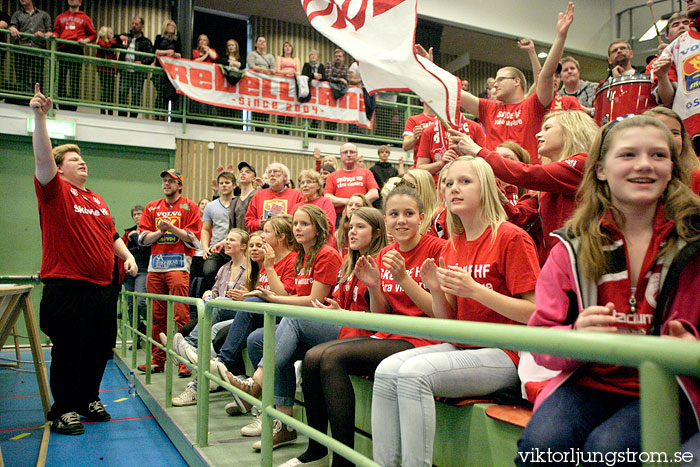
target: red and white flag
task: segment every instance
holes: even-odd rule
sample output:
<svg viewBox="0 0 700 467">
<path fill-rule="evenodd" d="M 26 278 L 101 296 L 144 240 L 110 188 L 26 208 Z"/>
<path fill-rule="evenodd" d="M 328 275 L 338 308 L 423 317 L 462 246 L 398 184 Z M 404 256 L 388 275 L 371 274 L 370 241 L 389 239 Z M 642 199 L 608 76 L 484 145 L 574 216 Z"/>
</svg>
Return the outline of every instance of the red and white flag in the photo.
<svg viewBox="0 0 700 467">
<path fill-rule="evenodd" d="M 459 106 L 461 84 L 458 78 L 414 53 L 414 39 L 417 17 L 416 0 L 300 0 L 311 24 L 318 31 L 358 60 L 364 85 L 371 94 L 377 91 L 412 91 L 422 98 L 435 112 L 438 116 L 452 125 L 456 124 Z"/>
</svg>

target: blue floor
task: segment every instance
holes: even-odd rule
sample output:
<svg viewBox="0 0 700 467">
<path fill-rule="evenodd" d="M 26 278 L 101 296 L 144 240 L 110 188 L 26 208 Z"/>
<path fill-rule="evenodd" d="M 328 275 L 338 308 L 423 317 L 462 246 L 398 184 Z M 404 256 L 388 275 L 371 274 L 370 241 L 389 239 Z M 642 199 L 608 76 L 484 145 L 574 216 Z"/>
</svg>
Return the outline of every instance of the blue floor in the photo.
<svg viewBox="0 0 700 467">
<path fill-rule="evenodd" d="M 107 366 L 101 385 L 100 398 L 113 419 L 106 423 L 85 423 L 85 434 L 81 436 L 70 436 L 51 433 L 46 466 L 70 466 L 132 466 L 139 465 L 162 466 L 187 466 L 185 462 L 156 422 L 139 397 L 129 397 L 126 379 L 111 360 Z M 14 467 L 35 466 L 42 436 L 44 419 L 30 352 L 26 351 L 22 353 L 22 370 L 32 370 L 27 372 L 0 366 L 0 447 L 5 465 Z M 1 361 L 14 358 L 14 352 L 0 352 Z M 45 351 L 44 357 L 50 370 L 50 351 Z"/>
</svg>

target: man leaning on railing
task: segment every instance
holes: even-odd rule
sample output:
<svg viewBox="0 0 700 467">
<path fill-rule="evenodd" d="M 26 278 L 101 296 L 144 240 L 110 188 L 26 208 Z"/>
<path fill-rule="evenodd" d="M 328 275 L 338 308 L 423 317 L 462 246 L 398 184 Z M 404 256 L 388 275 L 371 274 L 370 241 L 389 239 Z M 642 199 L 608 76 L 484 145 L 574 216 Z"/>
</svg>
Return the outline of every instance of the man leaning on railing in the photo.
<svg viewBox="0 0 700 467">
<path fill-rule="evenodd" d="M 42 49 L 46 48 L 45 38 L 51 38 L 53 34 L 52 22 L 48 13 L 35 7 L 33 0 L 21 0 L 19 9 L 13 14 L 9 24 L 9 30 L 17 45 L 27 47 Z M 29 93 L 33 91 L 34 84 L 39 83 L 43 88 L 43 56 L 30 53 L 14 53 L 16 80 L 19 91 Z M 19 33 L 33 34 L 34 37 L 23 35 Z"/>
</svg>

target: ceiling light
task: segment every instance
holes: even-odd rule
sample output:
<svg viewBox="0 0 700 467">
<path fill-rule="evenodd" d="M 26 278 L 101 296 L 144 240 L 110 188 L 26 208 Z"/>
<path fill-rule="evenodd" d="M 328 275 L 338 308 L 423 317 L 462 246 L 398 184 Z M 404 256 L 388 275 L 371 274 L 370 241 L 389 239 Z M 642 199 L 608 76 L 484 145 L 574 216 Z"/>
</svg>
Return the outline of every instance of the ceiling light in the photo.
<svg viewBox="0 0 700 467">
<path fill-rule="evenodd" d="M 549 55 L 545 52 L 541 52 L 538 54 L 538 58 L 545 58 Z"/>
<path fill-rule="evenodd" d="M 639 40 L 640 42 L 654 39 L 657 36 L 655 27 L 652 25 L 644 34 Z M 656 27 L 661 33 L 668 23 L 668 19 L 661 19 L 656 22 Z"/>
</svg>

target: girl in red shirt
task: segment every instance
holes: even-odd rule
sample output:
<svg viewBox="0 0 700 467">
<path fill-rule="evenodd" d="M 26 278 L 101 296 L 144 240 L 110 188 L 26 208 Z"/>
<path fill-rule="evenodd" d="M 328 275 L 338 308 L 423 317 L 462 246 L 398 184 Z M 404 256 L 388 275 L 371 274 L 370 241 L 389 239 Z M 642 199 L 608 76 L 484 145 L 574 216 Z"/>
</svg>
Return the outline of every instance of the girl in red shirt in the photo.
<svg viewBox="0 0 700 467">
<path fill-rule="evenodd" d="M 583 176 L 579 206 L 560 234 L 561 242 L 554 247 L 538 281 L 536 293 L 537 308 L 528 325 L 580 331 L 637 334 L 662 334 L 674 338 L 698 340 L 698 307 L 685 303 L 657 311 L 657 295 L 664 285 L 665 274 L 684 241 L 698 240 L 700 232 L 692 220 L 700 214 L 700 201 L 683 181 L 679 152 L 668 129 L 656 118 L 644 115 L 617 119 L 601 129 L 591 149 Z M 568 358 L 534 354 L 535 363 L 560 373 L 547 384 L 535 401 L 535 411 L 518 444 L 521 455 L 515 458 L 519 465 L 528 465 L 529 453 L 547 449 L 580 452 L 582 464 L 595 455 L 607 459 L 624 452 L 637 454 L 641 451 L 639 377 L 637 369 L 598 363 L 587 363 Z M 681 412 L 681 441 L 698 431 L 697 421 L 699 389 L 695 381 L 679 376 L 686 409 Z"/>
<path fill-rule="evenodd" d="M 257 275 L 251 270 L 251 276 L 247 282 L 247 287 L 251 290 L 266 290 L 283 295 L 294 291 L 294 262 L 297 254 L 292 251 L 293 246 L 292 217 L 286 214 L 271 216 L 265 223 L 262 233 L 264 243 L 261 247 L 264 256 Z M 236 364 L 242 351 L 245 347 L 249 336 L 253 331 L 263 326 L 263 315 L 241 311 L 238 311 L 230 328 L 227 337 L 218 354 L 214 363 L 222 377 L 236 369 Z M 234 398 L 243 414 L 250 409 L 249 405 L 238 398 Z M 258 297 L 241 298 L 246 301 L 261 301 Z"/>
<path fill-rule="evenodd" d="M 192 59 L 199 62 L 203 62 L 216 63 L 219 57 L 216 51 L 212 48 L 210 48 L 210 44 L 208 36 L 202 33 L 198 38 L 198 44 L 197 48 L 192 51 Z"/>
<path fill-rule="evenodd" d="M 296 242 L 295 247 L 298 253 L 295 264 L 295 285 L 293 294 L 278 294 L 273 291 L 259 288 L 245 296 L 258 297 L 269 303 L 310 306 L 313 300 L 323 301 L 330 296 L 336 283 L 342 260 L 337 250 L 327 245 L 329 226 L 326 213 L 316 205 L 306 204 L 298 207 L 293 217 L 293 231 Z M 285 330 L 293 326 L 289 322 L 294 320 L 283 318 L 276 333 L 275 360 L 275 404 L 277 409 L 291 416 L 293 412 L 294 396 L 296 388 L 296 382 L 293 364 L 304 351 L 313 345 L 335 338 L 340 330 L 337 326 L 328 326 L 322 323 L 311 323 L 307 326 L 314 329 L 305 334 L 311 344 L 301 345 L 292 333 Z M 250 360 L 258 366 L 251 381 L 242 381 L 225 370 L 222 375 L 238 388 L 258 397 L 261 392 L 263 375 L 262 358 L 263 328 L 250 334 L 247 342 Z M 276 421 L 273 437 L 273 446 L 286 444 L 296 439 L 296 432 Z M 259 444 L 252 447 L 259 450 Z"/>
<path fill-rule="evenodd" d="M 340 309 L 365 312 L 369 310 L 369 293 L 366 286 L 355 276 L 355 267 L 359 258 L 366 256 L 375 257 L 387 245 L 386 230 L 382 213 L 373 207 L 361 207 L 354 211 L 350 219 L 348 238 L 349 252 L 345 257 L 340 274 L 340 278 L 333 293 L 333 299 L 327 299 L 328 306 L 319 301 L 311 302 L 315 308 Z M 359 336 L 368 336 L 375 333 L 371 331 L 343 326 L 337 335 L 337 339 Z"/>
<path fill-rule="evenodd" d="M 420 266 L 428 257 L 437 260 L 445 242 L 441 239 L 418 233 L 424 217 L 422 201 L 416 191 L 407 186 L 398 186 L 385 199 L 385 220 L 387 228 L 396 241 L 380 251 L 376 261 L 368 256 L 360 257 L 355 267 L 355 274 L 368 287 L 370 298 L 370 311 L 374 313 L 391 313 L 415 316 L 428 316 L 431 312 L 431 296 L 422 285 L 419 273 Z M 329 422 L 333 438 L 351 447 L 354 443 L 354 421 L 355 409 L 353 388 L 349 376 L 354 375 L 371 377 L 380 361 L 389 355 L 414 347 L 435 343 L 425 339 L 376 332 L 373 336 L 362 336 L 336 340 L 316 346 L 306 353 L 302 367 L 302 382 L 308 425 L 325 432 Z M 282 465 L 289 466 L 318 461 L 326 456 L 328 450 L 322 445 L 310 439 L 308 449 L 300 456 Z M 333 467 L 354 465 L 346 459 L 335 454 L 333 461 Z"/>
<path fill-rule="evenodd" d="M 348 254 L 348 240 L 349 220 L 353 212 L 360 207 L 369 207 L 372 205 L 363 194 L 354 194 L 349 198 L 345 208 L 344 209 L 342 215 L 335 233 L 337 248 L 343 258 Z"/>
<path fill-rule="evenodd" d="M 539 270 L 536 248 L 527 233 L 506 221 L 506 215 L 499 200 L 499 191 L 493 172 L 485 161 L 469 157 L 462 157 L 446 164 L 445 194 L 448 212 L 447 221 L 451 239 L 445 245 L 439 261 L 427 258 L 421 269 L 421 276 L 432 297 L 431 317 L 510 324 L 525 324 L 534 309 L 534 290 Z M 394 354 L 381 362 L 375 372 L 372 406 L 372 427 L 374 460 L 382 466 L 415 465 L 432 465 L 435 418 L 435 396 L 452 397 L 482 396 L 509 387 L 518 388 L 517 353 L 489 348 L 470 348 L 461 344 L 442 343 L 434 345 L 418 347 Z"/>
<path fill-rule="evenodd" d="M 538 207 L 543 233 L 543 242 L 539 250 L 540 264 L 544 264 L 550 250 L 559 241 L 548 234 L 562 226 L 571 215 L 576 207 L 576 194 L 583 172 L 586 154 L 598 129 L 593 119 L 582 111 L 572 110 L 551 113 L 546 116 L 543 122 L 541 131 L 537 134 L 538 146 L 538 155 L 552 161 L 543 165 L 524 163 L 507 159 L 497 153 L 481 147 L 465 135 L 453 137 L 453 148 L 461 155 L 469 155 L 484 158 L 491 166 L 497 178 L 508 183 L 531 190 L 539 191 L 539 201 L 530 199 L 528 203 L 534 202 Z M 517 206 L 504 206 L 510 219 L 512 210 L 518 210 Z M 452 135 L 459 135 L 451 129 Z M 524 228 L 523 224 L 518 225 Z"/>
</svg>

